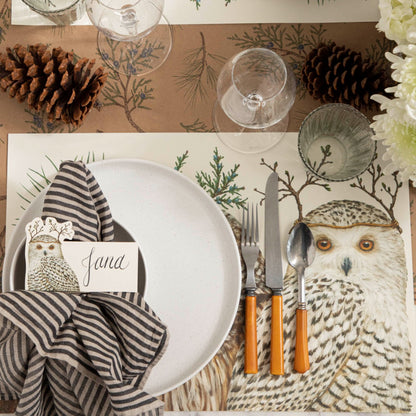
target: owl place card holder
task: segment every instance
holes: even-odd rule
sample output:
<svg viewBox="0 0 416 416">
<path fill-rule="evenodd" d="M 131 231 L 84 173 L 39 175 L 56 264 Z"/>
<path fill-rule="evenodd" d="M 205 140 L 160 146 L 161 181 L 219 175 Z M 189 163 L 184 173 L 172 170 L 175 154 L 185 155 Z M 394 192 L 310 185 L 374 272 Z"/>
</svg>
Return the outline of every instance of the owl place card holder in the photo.
<svg viewBox="0 0 416 416">
<path fill-rule="evenodd" d="M 26 225 L 25 262 L 26 260 L 25 290 L 71 292 L 112 292 L 116 291 L 131 292 L 137 292 L 138 284 L 138 244 L 134 242 L 90 242 L 70 241 L 74 235 L 71 221 L 59 223 L 55 218 L 49 217 L 44 221 L 38 217 Z"/>
</svg>

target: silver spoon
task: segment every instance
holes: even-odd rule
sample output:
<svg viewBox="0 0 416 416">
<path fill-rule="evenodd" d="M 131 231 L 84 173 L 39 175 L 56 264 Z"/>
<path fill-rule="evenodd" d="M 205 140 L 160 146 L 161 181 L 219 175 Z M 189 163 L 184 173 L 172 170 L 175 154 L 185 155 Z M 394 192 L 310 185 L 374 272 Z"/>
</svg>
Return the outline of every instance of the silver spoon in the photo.
<svg viewBox="0 0 416 416">
<path fill-rule="evenodd" d="M 315 256 L 315 243 L 311 230 L 303 223 L 298 223 L 292 230 L 289 236 L 287 247 L 287 256 L 289 264 L 296 270 L 298 278 L 298 307 L 296 313 L 296 334 L 295 355 L 294 368 L 298 373 L 303 373 L 310 369 L 308 348 L 307 329 L 307 316 L 305 292 L 305 283 L 304 274 L 305 268 L 312 263 Z"/>
</svg>

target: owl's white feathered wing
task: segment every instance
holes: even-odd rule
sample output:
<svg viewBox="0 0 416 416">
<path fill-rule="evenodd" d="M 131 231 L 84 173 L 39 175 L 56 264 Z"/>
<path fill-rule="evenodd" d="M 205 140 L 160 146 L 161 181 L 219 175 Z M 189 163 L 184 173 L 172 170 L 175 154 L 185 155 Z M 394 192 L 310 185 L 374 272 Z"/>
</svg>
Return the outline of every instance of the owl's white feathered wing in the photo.
<svg viewBox="0 0 416 416">
<path fill-rule="evenodd" d="M 244 363 L 244 343 L 239 351 L 231 380 L 226 410 L 277 411 L 304 411 L 311 408 L 321 395 L 330 388 L 340 370 L 348 361 L 361 339 L 364 319 L 363 307 L 364 297 L 360 288 L 353 283 L 332 279 L 325 275 L 317 275 L 309 279 L 306 289 L 308 316 L 310 370 L 304 374 L 296 373 L 293 368 L 296 327 L 297 290 L 293 290 L 297 280 L 294 270 L 289 266 L 285 279 L 285 289 L 283 293 L 284 305 L 284 342 L 285 374 L 281 376 L 270 375 L 270 336 L 271 302 L 266 306 L 257 322 L 259 361 L 259 373 L 254 375 L 245 375 L 243 367 Z"/>
<path fill-rule="evenodd" d="M 28 277 L 28 290 L 49 291 L 76 292 L 80 290 L 78 280 L 74 272 L 64 258 L 48 256 L 41 259 L 40 265 L 29 272 Z"/>
<path fill-rule="evenodd" d="M 326 411 L 349 412 L 353 411 L 380 412 L 388 413 L 393 412 L 411 412 L 411 393 L 410 389 L 412 384 L 411 350 L 407 332 L 398 319 L 394 324 L 367 315 L 363 323 L 363 327 L 356 345 L 348 359 L 340 366 L 333 381 L 325 392 L 312 404 L 308 410 L 319 411 Z M 393 315 L 400 315 L 400 308 L 393 308 L 389 311 Z"/>
</svg>

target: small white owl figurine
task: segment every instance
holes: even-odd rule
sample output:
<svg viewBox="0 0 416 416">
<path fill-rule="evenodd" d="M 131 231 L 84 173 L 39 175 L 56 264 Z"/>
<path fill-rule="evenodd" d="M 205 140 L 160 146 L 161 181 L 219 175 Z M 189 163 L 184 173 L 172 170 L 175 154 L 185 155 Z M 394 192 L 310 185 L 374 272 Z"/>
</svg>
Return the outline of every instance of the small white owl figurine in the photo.
<svg viewBox="0 0 416 416">
<path fill-rule="evenodd" d="M 80 290 L 78 280 L 74 272 L 64 258 L 61 247 L 61 243 L 55 238 L 49 235 L 44 234 L 36 237 L 28 243 L 27 264 L 27 290 L 46 291 L 77 292 Z"/>
</svg>

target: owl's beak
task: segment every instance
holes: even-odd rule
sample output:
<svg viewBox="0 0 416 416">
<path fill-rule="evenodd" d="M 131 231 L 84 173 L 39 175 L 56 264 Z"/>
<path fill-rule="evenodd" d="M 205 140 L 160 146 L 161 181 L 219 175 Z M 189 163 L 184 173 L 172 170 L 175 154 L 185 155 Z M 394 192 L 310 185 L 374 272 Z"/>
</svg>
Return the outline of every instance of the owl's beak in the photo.
<svg viewBox="0 0 416 416">
<path fill-rule="evenodd" d="M 341 268 L 344 272 L 346 276 L 347 276 L 352 267 L 352 263 L 349 257 L 345 257 L 341 265 Z"/>
<path fill-rule="evenodd" d="M 45 249 L 43 252 L 44 256 L 47 256 L 47 252 Z"/>
</svg>

